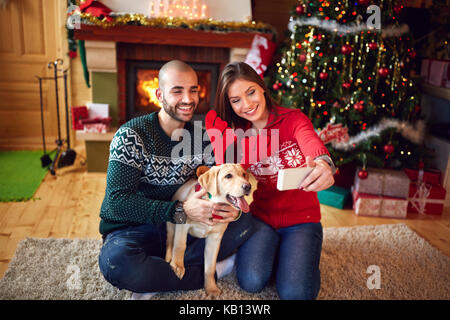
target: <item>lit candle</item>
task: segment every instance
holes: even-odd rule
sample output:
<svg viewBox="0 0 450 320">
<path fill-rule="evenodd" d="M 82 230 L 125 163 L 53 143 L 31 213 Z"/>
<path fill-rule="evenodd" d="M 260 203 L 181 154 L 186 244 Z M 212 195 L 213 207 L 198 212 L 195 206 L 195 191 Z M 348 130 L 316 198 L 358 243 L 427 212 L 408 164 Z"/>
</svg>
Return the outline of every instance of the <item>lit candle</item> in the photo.
<svg viewBox="0 0 450 320">
<path fill-rule="evenodd" d="M 207 7 L 206 5 L 202 5 L 201 10 L 201 17 L 204 18 L 206 17 L 206 11 Z"/>
</svg>

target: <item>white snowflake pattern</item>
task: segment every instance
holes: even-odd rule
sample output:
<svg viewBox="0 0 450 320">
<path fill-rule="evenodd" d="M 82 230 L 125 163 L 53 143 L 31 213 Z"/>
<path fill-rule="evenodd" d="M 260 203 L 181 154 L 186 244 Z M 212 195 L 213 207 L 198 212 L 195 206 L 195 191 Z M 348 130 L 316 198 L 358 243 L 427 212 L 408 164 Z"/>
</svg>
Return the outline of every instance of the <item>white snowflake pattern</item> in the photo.
<svg viewBox="0 0 450 320">
<path fill-rule="evenodd" d="M 299 149 L 295 148 L 293 148 L 291 149 L 286 151 L 285 155 L 285 159 L 290 167 L 295 167 L 299 166 L 302 162 L 303 157 L 302 156 Z"/>
<path fill-rule="evenodd" d="M 258 176 L 262 174 L 263 166 L 261 162 L 257 162 L 257 163 L 252 164 L 250 168 L 251 172 L 255 175 Z"/>
<path fill-rule="evenodd" d="M 267 170 L 274 174 L 278 173 L 279 170 L 284 168 L 282 161 L 279 157 L 278 155 L 275 155 L 268 158 L 267 158 L 266 162 L 268 166 Z"/>
</svg>

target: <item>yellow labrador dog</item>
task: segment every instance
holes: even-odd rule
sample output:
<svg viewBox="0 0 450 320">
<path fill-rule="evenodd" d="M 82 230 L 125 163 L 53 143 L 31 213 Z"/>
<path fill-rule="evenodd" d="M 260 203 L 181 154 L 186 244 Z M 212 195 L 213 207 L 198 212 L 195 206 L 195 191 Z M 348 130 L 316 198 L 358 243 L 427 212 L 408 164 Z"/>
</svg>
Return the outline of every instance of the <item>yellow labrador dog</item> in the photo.
<svg viewBox="0 0 450 320">
<path fill-rule="evenodd" d="M 206 238 L 204 256 L 205 268 L 204 279 L 206 294 L 214 296 L 219 296 L 221 292 L 217 286 L 214 277 L 216 269 L 216 262 L 222 237 L 229 223 L 220 223 L 210 226 L 203 223 L 193 221 L 188 218 L 185 224 L 177 224 L 167 223 L 167 232 L 166 253 L 165 260 L 169 262 L 176 275 L 182 280 L 185 272 L 184 261 L 184 255 L 186 247 L 187 234 L 200 238 Z M 244 212 L 249 212 L 249 205 L 244 196 L 249 196 L 252 187 L 249 181 L 249 174 L 242 168 L 240 164 L 223 164 L 210 168 L 202 166 L 197 169 L 198 180 L 194 179 L 187 181 L 174 195 L 172 200 L 184 201 L 195 192 L 195 186 L 198 182 L 202 188 L 208 192 L 209 200 L 218 203 L 227 203 Z"/>
</svg>

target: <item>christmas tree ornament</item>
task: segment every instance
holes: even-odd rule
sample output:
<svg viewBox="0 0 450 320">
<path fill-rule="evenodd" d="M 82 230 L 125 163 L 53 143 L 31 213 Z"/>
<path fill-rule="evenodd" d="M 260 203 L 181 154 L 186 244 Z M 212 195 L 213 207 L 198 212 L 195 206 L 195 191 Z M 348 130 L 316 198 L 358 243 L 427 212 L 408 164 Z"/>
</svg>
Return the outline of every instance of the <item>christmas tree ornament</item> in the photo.
<svg viewBox="0 0 450 320">
<path fill-rule="evenodd" d="M 346 55 L 350 54 L 353 50 L 353 49 L 350 45 L 346 44 L 344 44 L 341 48 L 341 52 Z"/>
<path fill-rule="evenodd" d="M 378 48 L 378 44 L 376 42 L 372 42 L 368 44 L 369 49 L 372 50 L 376 50 Z"/>
<path fill-rule="evenodd" d="M 395 150 L 394 146 L 390 143 L 389 143 L 384 146 L 384 150 L 386 154 L 392 154 Z"/>
<path fill-rule="evenodd" d="M 358 0 L 358 3 L 363 6 L 367 6 L 369 4 L 369 0 Z"/>
<path fill-rule="evenodd" d="M 300 15 L 303 15 L 305 11 L 304 7 L 302 5 L 298 5 L 295 9 L 296 13 Z"/>
<path fill-rule="evenodd" d="M 416 55 L 417 55 L 416 51 L 412 50 L 409 52 L 409 57 L 410 55 L 411 59 L 415 59 Z"/>
<path fill-rule="evenodd" d="M 364 110 L 363 102 L 361 100 L 360 102 L 356 102 L 353 106 L 353 107 L 356 111 L 363 112 Z"/>
<path fill-rule="evenodd" d="M 378 69 L 378 74 L 382 77 L 384 78 L 388 76 L 390 72 L 388 68 L 384 67 L 382 67 Z"/>
<path fill-rule="evenodd" d="M 322 72 L 319 74 L 319 78 L 322 80 L 326 80 L 328 77 L 328 73 L 326 72 Z"/>
<path fill-rule="evenodd" d="M 358 177 L 363 180 L 366 179 L 367 179 L 368 175 L 368 173 L 366 169 L 365 168 L 361 170 L 358 173 Z"/>
<path fill-rule="evenodd" d="M 351 86 L 351 82 L 344 82 L 342 85 L 343 88 L 345 89 L 349 89 Z"/>
<path fill-rule="evenodd" d="M 420 113 L 421 111 L 421 106 L 420 105 L 416 105 L 414 108 L 414 112 L 416 113 Z"/>
<path fill-rule="evenodd" d="M 403 8 L 403 5 L 398 5 L 398 4 L 393 7 L 394 13 L 398 15 L 399 14 L 400 14 Z"/>
</svg>

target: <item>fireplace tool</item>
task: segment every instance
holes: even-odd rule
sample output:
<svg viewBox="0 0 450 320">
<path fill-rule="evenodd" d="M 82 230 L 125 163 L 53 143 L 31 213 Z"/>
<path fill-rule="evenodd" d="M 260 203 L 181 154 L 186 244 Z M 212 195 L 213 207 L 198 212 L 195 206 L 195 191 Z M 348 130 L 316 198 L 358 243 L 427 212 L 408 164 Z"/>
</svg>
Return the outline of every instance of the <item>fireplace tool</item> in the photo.
<svg viewBox="0 0 450 320">
<path fill-rule="evenodd" d="M 76 156 L 76 152 L 70 146 L 70 140 L 68 100 L 67 83 L 67 73 L 68 69 L 64 70 L 58 69 L 58 65 L 63 65 L 63 59 L 58 59 L 53 62 L 48 62 L 48 68 L 53 69 L 54 73 L 53 77 L 37 77 L 39 81 L 40 95 L 41 122 L 44 154 L 41 158 L 41 164 L 43 168 L 49 166 L 49 169 L 52 175 L 55 175 L 55 165 L 59 168 L 72 165 L 74 163 Z M 46 152 L 45 138 L 42 91 L 42 80 L 53 80 L 55 84 L 56 110 L 57 120 L 57 131 L 58 135 L 55 142 L 57 147 L 49 153 Z M 60 113 L 59 102 L 58 79 L 64 78 L 64 98 L 66 114 L 66 138 L 64 142 L 61 137 L 61 132 Z M 51 161 L 50 154 L 57 152 Z M 58 76 L 58 72 L 62 72 L 63 74 Z M 68 144 L 64 151 L 64 144 Z"/>
</svg>

